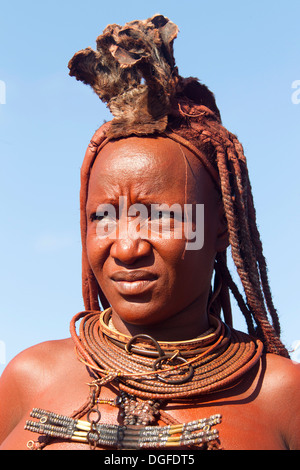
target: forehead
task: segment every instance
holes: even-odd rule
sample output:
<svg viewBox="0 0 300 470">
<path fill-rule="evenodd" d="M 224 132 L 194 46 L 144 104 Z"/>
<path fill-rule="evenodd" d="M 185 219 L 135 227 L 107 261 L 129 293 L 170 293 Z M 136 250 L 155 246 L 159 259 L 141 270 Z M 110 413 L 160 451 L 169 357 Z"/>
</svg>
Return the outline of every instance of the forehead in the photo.
<svg viewBox="0 0 300 470">
<path fill-rule="evenodd" d="M 178 145 L 169 139 L 159 137 L 155 138 L 147 137 L 130 137 L 128 138 L 110 142 L 102 149 L 97 158 L 93 168 L 93 172 L 106 177 L 120 173 L 124 176 L 159 176 L 165 177 L 171 170 L 171 174 L 178 177 L 181 175 L 180 168 L 180 164 L 183 156 Z M 177 165 L 173 166 L 176 161 Z"/>
<path fill-rule="evenodd" d="M 107 143 L 97 157 L 91 172 L 89 189 L 89 193 L 101 191 L 103 195 L 107 195 L 131 193 L 135 196 L 137 192 L 144 195 L 151 194 L 154 198 L 155 194 L 168 196 L 175 200 L 184 194 L 192 199 L 196 198 L 195 194 L 207 192 L 209 186 L 213 187 L 210 177 L 197 157 L 189 151 L 170 139 L 163 137 L 130 137 Z"/>
</svg>

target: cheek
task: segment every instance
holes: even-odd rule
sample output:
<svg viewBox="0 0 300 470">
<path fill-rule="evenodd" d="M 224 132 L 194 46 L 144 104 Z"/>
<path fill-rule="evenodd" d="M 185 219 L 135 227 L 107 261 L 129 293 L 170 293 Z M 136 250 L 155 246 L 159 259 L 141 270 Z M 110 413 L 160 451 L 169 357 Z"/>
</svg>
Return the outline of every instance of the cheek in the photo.
<svg viewBox="0 0 300 470">
<path fill-rule="evenodd" d="M 178 277 L 181 282 L 181 286 L 184 286 L 184 289 L 188 291 L 198 289 L 210 282 L 211 273 L 212 267 L 214 263 L 214 256 L 212 256 L 205 250 L 205 246 L 201 249 L 196 251 L 186 251 L 184 259 L 178 266 Z"/>
<path fill-rule="evenodd" d="M 190 292 L 191 284 L 195 282 L 195 269 L 199 267 L 195 261 L 195 252 L 185 251 L 186 244 L 184 240 L 169 240 L 155 244 L 155 264 L 162 276 L 161 293 L 160 291 L 159 295 L 175 297 L 177 300 L 182 298 L 186 292 Z"/>
<path fill-rule="evenodd" d="M 100 240 L 96 233 L 95 229 L 93 226 L 90 228 L 88 228 L 87 235 L 86 244 L 88 260 L 90 265 L 98 281 L 98 278 L 102 271 L 105 260 L 109 252 L 109 245 L 108 241 L 104 239 Z"/>
<path fill-rule="evenodd" d="M 161 270 L 164 270 L 166 275 L 170 276 L 174 276 L 174 274 L 178 269 L 184 257 L 185 247 L 185 241 L 181 239 L 172 239 L 158 240 L 152 239 L 152 244 L 153 250 L 155 257 L 155 261 L 156 265 L 160 266 Z"/>
<path fill-rule="evenodd" d="M 210 220 L 210 216 L 202 220 L 202 225 L 197 227 L 193 226 L 196 237 L 192 243 L 187 243 L 180 259 L 174 259 L 174 270 L 176 273 L 176 285 L 180 287 L 181 292 L 185 291 L 191 295 L 195 295 L 199 291 L 209 288 L 211 282 L 211 278 L 213 270 L 216 253 L 215 247 L 216 233 L 215 220 Z"/>
<path fill-rule="evenodd" d="M 220 208 L 219 203 L 213 198 L 205 204 L 204 219 L 204 237 L 206 249 L 212 252 L 216 252 L 217 242 L 220 223 Z"/>
</svg>

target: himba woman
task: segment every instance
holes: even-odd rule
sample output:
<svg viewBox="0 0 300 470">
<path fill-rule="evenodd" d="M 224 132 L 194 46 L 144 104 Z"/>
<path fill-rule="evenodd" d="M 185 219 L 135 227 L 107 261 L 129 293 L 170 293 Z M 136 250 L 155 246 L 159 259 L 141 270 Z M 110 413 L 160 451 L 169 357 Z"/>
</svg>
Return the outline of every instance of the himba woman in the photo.
<svg viewBox="0 0 300 470">
<path fill-rule="evenodd" d="M 196 79 L 180 77 L 173 56 L 173 42 L 177 35 L 177 26 L 159 14 L 145 21 L 134 21 L 123 26 L 109 25 L 97 39 L 97 51 L 88 48 L 75 54 L 69 64 L 71 75 L 91 86 L 112 112 L 113 119 L 98 129 L 89 144 L 81 171 L 81 213 L 83 293 L 86 311 L 78 314 L 71 320 L 71 338 L 39 344 L 19 354 L 7 367 L 1 379 L 0 396 L 0 441 L 3 449 L 226 449 L 300 449 L 300 369 L 290 358 L 280 339 L 280 325 L 271 295 L 243 148 L 235 136 L 223 127 L 213 94 Z M 236 331 L 232 325 L 230 298 L 232 294 L 246 320 L 249 334 Z M 238 289 L 228 269 L 226 253 L 229 246 L 243 289 Z"/>
</svg>

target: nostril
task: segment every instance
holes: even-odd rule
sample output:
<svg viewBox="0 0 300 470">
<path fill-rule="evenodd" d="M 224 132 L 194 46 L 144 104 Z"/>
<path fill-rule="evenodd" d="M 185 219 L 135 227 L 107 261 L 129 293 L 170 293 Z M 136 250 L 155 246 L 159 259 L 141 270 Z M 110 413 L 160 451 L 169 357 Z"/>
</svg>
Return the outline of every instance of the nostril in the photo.
<svg viewBox="0 0 300 470">
<path fill-rule="evenodd" d="M 115 240 L 111 247 L 111 251 L 110 253 L 113 258 L 117 259 L 123 263 L 129 264 L 133 263 L 140 258 L 150 255 L 152 250 L 150 243 L 148 241 L 136 238 L 134 239 L 128 237 L 128 238 L 119 239 Z"/>
</svg>

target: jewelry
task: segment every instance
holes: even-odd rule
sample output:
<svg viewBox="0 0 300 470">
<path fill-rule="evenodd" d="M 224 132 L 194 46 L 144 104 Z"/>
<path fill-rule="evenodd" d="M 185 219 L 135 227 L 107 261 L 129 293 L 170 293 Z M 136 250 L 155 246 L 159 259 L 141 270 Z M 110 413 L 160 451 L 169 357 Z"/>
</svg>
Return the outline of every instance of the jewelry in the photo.
<svg viewBox="0 0 300 470">
<path fill-rule="evenodd" d="M 191 340 L 176 342 L 160 342 L 148 335 L 142 334 L 131 337 L 122 334 L 115 329 L 110 320 L 111 308 L 101 312 L 82 312 L 74 316 L 71 322 L 70 329 L 79 360 L 89 368 L 95 378 L 90 384 L 90 395 L 88 400 L 72 417 L 68 417 L 37 409 L 33 410 L 31 417 L 40 418 L 40 422 L 27 421 L 25 429 L 44 434 L 49 437 L 55 437 L 89 443 L 91 449 L 99 446 L 132 449 L 195 445 L 199 448 L 216 448 L 219 436 L 218 430 L 210 428 L 221 422 L 221 414 L 183 424 L 178 422 L 161 409 L 164 403 L 183 399 L 187 401 L 194 397 L 209 394 L 232 386 L 257 363 L 262 354 L 263 346 L 261 342 L 242 332 L 238 332 L 224 324 L 217 318 L 210 315 L 211 329 L 199 337 Z M 120 415 L 123 419 L 124 426 L 99 424 L 101 416 L 98 406 L 102 403 L 107 403 L 120 408 Z M 109 383 L 116 388 L 116 400 L 103 400 L 99 399 L 101 387 Z M 153 426 L 158 417 L 169 425 L 166 426 Z M 76 322 L 81 319 L 78 335 L 76 329 Z M 87 421 L 80 420 L 86 413 Z M 36 448 L 31 440 L 29 447 Z"/>
<path fill-rule="evenodd" d="M 118 379 L 120 389 L 138 398 L 145 399 L 169 400 L 204 395 L 227 387 L 235 382 L 256 364 L 262 354 L 263 346 L 260 341 L 252 338 L 246 334 L 230 328 L 215 317 L 209 316 L 214 328 L 214 332 L 204 336 L 191 340 L 179 342 L 156 342 L 153 338 L 140 335 L 132 338 L 112 331 L 108 327 L 108 318 L 112 309 L 108 309 L 99 315 L 94 312 L 82 313 L 74 317 L 71 324 L 71 332 L 76 348 L 79 359 L 91 369 L 98 377 L 96 381 L 100 386 Z M 79 329 L 79 337 L 76 332 L 75 324 L 83 316 Z"/>
<path fill-rule="evenodd" d="M 96 420 L 91 421 L 77 420 L 36 408 L 31 413 L 31 417 L 40 418 L 39 422 L 33 421 L 27 421 L 25 429 L 33 432 L 42 433 L 48 436 L 79 442 L 88 443 L 94 446 L 99 446 L 114 447 L 118 449 L 127 449 L 166 448 L 208 443 L 214 441 L 218 438 L 218 431 L 211 427 L 221 422 L 221 415 L 214 415 L 208 418 L 195 420 L 185 424 L 166 426 L 136 426 L 132 425 L 125 426 L 102 424 L 98 424 L 100 417 L 100 412 Z"/>
</svg>

